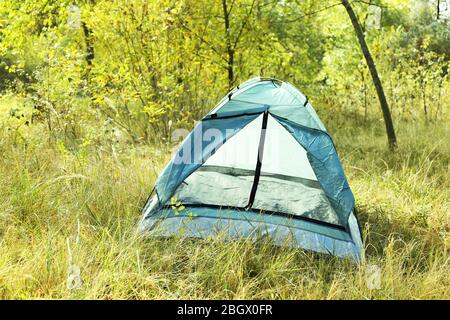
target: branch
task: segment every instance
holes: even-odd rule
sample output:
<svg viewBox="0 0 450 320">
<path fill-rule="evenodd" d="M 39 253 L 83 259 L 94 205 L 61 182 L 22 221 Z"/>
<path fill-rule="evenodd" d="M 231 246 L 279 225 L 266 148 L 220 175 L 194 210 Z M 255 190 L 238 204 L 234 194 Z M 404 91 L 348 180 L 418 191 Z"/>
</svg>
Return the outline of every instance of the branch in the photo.
<svg viewBox="0 0 450 320">
<path fill-rule="evenodd" d="M 342 4 L 343 3 L 339 2 L 320 9 L 319 10 L 306 13 L 305 14 L 294 19 L 285 21 L 285 23 L 291 23 L 296 22 L 304 18 L 315 15 L 330 9 L 338 6 Z M 360 0 L 353 0 L 352 3 L 361 3 L 369 5 L 377 6 L 381 8 L 387 8 L 386 6 L 375 4 L 370 1 Z"/>
<path fill-rule="evenodd" d="M 306 17 L 315 15 L 319 13 L 323 12 L 330 9 L 341 5 L 341 2 L 339 2 L 320 9 L 319 10 L 310 12 L 291 20 L 287 20 L 285 23 L 291 23 L 296 22 Z"/>
<path fill-rule="evenodd" d="M 233 45 L 233 50 L 237 49 L 236 48 L 243 31 L 244 30 L 247 23 L 253 10 L 256 0 L 253 0 L 249 11 L 245 19 L 245 20 L 242 25 L 237 37 L 236 37 L 235 41 Z"/>
<path fill-rule="evenodd" d="M 230 8 L 227 13 L 228 17 L 231 13 L 235 2 L 235 0 L 232 0 L 232 2 Z"/>
<path fill-rule="evenodd" d="M 201 36 L 197 34 L 188 27 L 183 23 L 181 21 L 180 25 L 183 26 L 181 27 L 188 31 L 195 36 L 202 42 L 206 44 L 209 48 L 221 58 L 224 62 L 228 63 L 228 62 L 223 56 L 210 42 L 206 40 Z"/>
<path fill-rule="evenodd" d="M 352 3 L 361 3 L 371 6 L 376 6 L 382 8 L 386 8 L 388 7 L 383 5 L 372 3 L 372 1 L 368 0 L 370 1 L 358 0 L 353 0 Z"/>
</svg>

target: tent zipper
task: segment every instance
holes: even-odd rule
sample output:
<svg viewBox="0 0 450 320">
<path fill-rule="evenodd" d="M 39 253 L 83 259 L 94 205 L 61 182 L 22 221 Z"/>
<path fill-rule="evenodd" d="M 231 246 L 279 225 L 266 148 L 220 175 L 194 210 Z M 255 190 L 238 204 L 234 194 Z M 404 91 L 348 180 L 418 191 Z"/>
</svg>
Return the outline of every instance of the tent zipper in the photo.
<svg viewBox="0 0 450 320">
<path fill-rule="evenodd" d="M 246 207 L 246 211 L 252 208 L 255 198 L 260 178 L 263 158 L 265 141 L 267 128 L 268 118 L 268 110 L 265 110 L 263 116 L 262 126 L 259 143 L 257 160 L 254 179 L 249 199 L 248 205 Z"/>
</svg>

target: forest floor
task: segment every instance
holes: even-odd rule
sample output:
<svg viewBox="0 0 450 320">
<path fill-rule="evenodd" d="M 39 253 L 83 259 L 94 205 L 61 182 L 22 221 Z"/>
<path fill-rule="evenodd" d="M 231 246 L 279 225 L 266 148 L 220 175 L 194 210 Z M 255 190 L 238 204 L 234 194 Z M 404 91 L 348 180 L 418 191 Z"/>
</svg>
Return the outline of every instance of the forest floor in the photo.
<svg viewBox="0 0 450 320">
<path fill-rule="evenodd" d="M 450 184 L 449 167 L 450 151 L 448 122 L 428 124 L 416 123 L 397 123 L 399 147 L 395 154 L 388 151 L 382 122 L 366 125 L 349 120 L 347 124 L 330 128 L 356 201 L 363 230 L 367 261 L 359 265 L 343 260 L 293 249 L 275 247 L 266 241 L 253 244 L 248 241 L 223 242 L 220 238 L 197 241 L 178 238 L 142 240 L 136 233 L 141 208 L 158 174 L 170 156 L 169 149 L 154 146 L 121 144 L 99 146 L 87 144 L 76 151 L 67 150 L 62 143 L 49 143 L 44 126 L 33 125 L 26 137 L 21 137 L 3 125 L 0 129 L 0 299 L 24 298 L 113 299 L 194 299 L 199 298 L 264 299 L 450 299 L 450 216 L 449 212 Z"/>
</svg>

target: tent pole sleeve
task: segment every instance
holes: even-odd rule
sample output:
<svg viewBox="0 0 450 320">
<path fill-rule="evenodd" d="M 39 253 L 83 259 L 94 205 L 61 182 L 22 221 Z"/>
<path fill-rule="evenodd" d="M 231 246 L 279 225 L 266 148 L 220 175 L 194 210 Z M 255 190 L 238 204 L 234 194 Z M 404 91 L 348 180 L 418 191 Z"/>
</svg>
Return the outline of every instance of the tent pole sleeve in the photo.
<svg viewBox="0 0 450 320">
<path fill-rule="evenodd" d="M 262 127 L 261 132 L 259 144 L 257 162 L 256 166 L 254 179 L 249 199 L 249 202 L 246 208 L 246 209 L 250 209 L 253 205 L 257 190 L 261 173 L 262 164 L 264 149 L 266 133 L 267 129 L 268 117 L 268 111 L 266 110 L 263 115 Z"/>
</svg>

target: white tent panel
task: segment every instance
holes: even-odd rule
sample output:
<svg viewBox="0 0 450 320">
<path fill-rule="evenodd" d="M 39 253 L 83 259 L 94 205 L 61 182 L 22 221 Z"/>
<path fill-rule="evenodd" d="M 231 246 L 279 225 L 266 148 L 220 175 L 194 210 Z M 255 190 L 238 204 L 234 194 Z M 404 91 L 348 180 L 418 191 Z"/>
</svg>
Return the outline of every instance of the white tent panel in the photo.
<svg viewBox="0 0 450 320">
<path fill-rule="evenodd" d="M 263 115 L 261 115 L 233 136 L 220 147 L 198 170 L 191 174 L 177 190 L 174 196 L 184 204 L 206 204 L 222 206 L 226 206 L 245 207 L 248 203 L 249 195 L 253 184 L 259 144 L 261 133 Z"/>
<path fill-rule="evenodd" d="M 258 150 L 261 132 L 263 115 L 261 115 L 246 126 L 227 141 L 207 160 L 203 166 L 216 166 L 251 170 L 255 170 L 256 163 L 258 154 Z"/>
<path fill-rule="evenodd" d="M 317 181 L 317 178 L 308 160 L 306 151 L 284 127 L 269 114 L 266 136 L 263 159 L 262 162 L 262 172 L 265 173 L 277 174 L 307 179 Z"/>
</svg>

